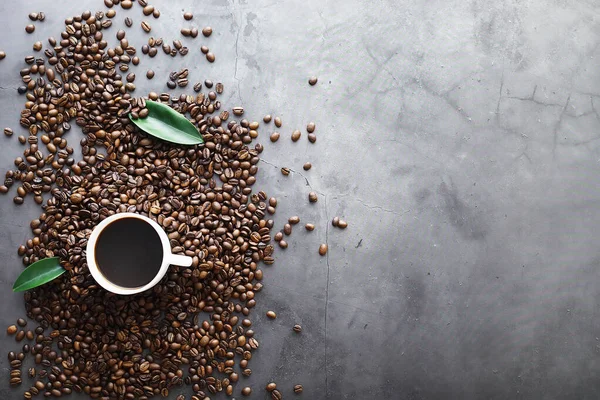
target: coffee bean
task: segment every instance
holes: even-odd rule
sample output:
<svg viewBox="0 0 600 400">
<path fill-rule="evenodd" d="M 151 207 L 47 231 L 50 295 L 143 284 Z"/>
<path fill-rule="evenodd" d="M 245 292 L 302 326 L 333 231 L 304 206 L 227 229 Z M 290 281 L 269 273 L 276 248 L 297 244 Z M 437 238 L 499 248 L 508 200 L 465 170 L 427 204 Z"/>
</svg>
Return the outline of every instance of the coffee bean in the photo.
<svg viewBox="0 0 600 400">
<path fill-rule="evenodd" d="M 236 107 L 232 108 L 233 115 L 239 116 L 243 115 L 244 111 L 243 107 Z"/>
<path fill-rule="evenodd" d="M 197 28 L 193 27 L 190 32 L 190 36 L 193 38 L 196 38 L 197 37 L 199 32 Z"/>
<path fill-rule="evenodd" d="M 127 27 L 131 27 L 133 24 L 133 20 L 131 18 L 127 17 L 128 18 L 125 18 L 124 22 Z"/>
<path fill-rule="evenodd" d="M 13 135 L 13 131 L 12 129 L 7 127 L 8 128 L 4 128 L 4 134 L 9 137 Z"/>
<path fill-rule="evenodd" d="M 292 216 L 288 218 L 288 223 L 292 225 L 298 224 L 300 221 L 300 220 L 299 216 Z"/>
<path fill-rule="evenodd" d="M 154 11 L 154 6 L 150 5 L 146 5 L 143 9 L 143 14 L 146 16 L 150 16 Z"/>
<path fill-rule="evenodd" d="M 302 329 L 301 325 L 297 324 L 296 323 L 293 327 L 293 331 L 297 333 L 301 333 Z"/>
<path fill-rule="evenodd" d="M 273 311 L 267 311 L 267 313 L 266 314 L 268 318 L 272 319 L 276 319 L 277 316 L 275 312 Z"/>
<path fill-rule="evenodd" d="M 45 19 L 45 13 L 43 12 L 39 12 L 38 14 L 38 18 L 36 18 L 40 21 L 44 21 Z"/>
<path fill-rule="evenodd" d="M 161 15 L 159 10 L 155 8 L 153 12 L 153 17 L 155 18 L 159 18 L 160 16 Z"/>
<path fill-rule="evenodd" d="M 299 384 L 295 385 L 294 384 L 294 389 L 293 387 L 294 393 L 298 394 L 302 393 L 303 389 L 303 386 Z"/>
<path fill-rule="evenodd" d="M 43 46 L 41 41 L 38 41 L 34 43 L 32 48 L 33 48 L 34 51 L 39 51 L 41 50 Z"/>
<path fill-rule="evenodd" d="M 215 60 L 215 55 L 213 53 L 209 52 L 206 54 L 206 58 L 209 62 L 213 63 Z"/>
<path fill-rule="evenodd" d="M 277 142 L 280 136 L 279 132 L 273 132 L 270 136 L 270 141 L 273 142 Z M 288 175 L 283 172 L 283 170 L 282 168 L 282 172 L 284 175 Z M 288 173 L 289 175 L 289 170 Z"/>
<path fill-rule="evenodd" d="M 276 127 L 280 128 L 282 125 L 282 121 L 280 117 L 275 117 L 274 119 L 274 123 Z"/>
<path fill-rule="evenodd" d="M 151 69 L 147 71 L 146 74 L 147 79 L 151 79 L 153 78 L 155 74 L 153 70 L 151 70 Z"/>
<path fill-rule="evenodd" d="M 125 38 L 126 34 L 124 30 L 119 30 L 118 32 L 117 30 L 116 37 L 118 41 L 119 39 L 119 41 Z"/>
<path fill-rule="evenodd" d="M 271 396 L 272 400 L 282 400 L 283 397 L 281 393 L 276 389 L 271 392 Z"/>
<path fill-rule="evenodd" d="M 201 82 L 197 82 L 193 87 L 193 89 L 196 93 L 200 92 L 202 87 L 202 83 Z"/>
<path fill-rule="evenodd" d="M 291 140 L 294 142 L 296 142 L 300 139 L 301 135 L 301 134 L 300 130 L 294 130 L 291 136 Z"/>
<path fill-rule="evenodd" d="M 280 242 L 283 238 L 283 233 L 281 232 L 277 232 L 274 237 L 274 239 L 276 242 Z"/>
<path fill-rule="evenodd" d="M 130 9 L 132 7 L 133 3 L 131 0 L 121 0 L 120 4 L 123 9 Z"/>
<path fill-rule="evenodd" d="M 313 86 L 318 82 L 318 78 L 315 76 L 311 76 L 308 81 L 308 83 L 312 86 Z"/>
<path fill-rule="evenodd" d="M 306 129 L 308 133 L 312 133 L 314 132 L 316 127 L 314 123 L 315 122 L 312 122 L 308 123 L 308 124 Z"/>
<path fill-rule="evenodd" d="M 305 223 L 305 229 L 308 231 L 313 231 L 315 229 L 315 225 L 311 223 L 307 223 L 306 225 Z"/>
<path fill-rule="evenodd" d="M 263 118 L 263 122 L 268 123 L 270 122 L 272 118 L 271 115 L 265 115 Z"/>
<path fill-rule="evenodd" d="M 27 325 L 27 321 L 25 319 L 21 318 L 20 317 L 17 321 L 17 324 L 21 327 L 25 327 Z"/>
<path fill-rule="evenodd" d="M 308 133 L 308 138 L 309 142 L 314 143 L 315 143 L 317 139 L 315 134 L 314 133 L 310 133 L 309 135 Z"/>
<path fill-rule="evenodd" d="M 280 240 L 278 244 L 280 248 L 285 249 L 289 246 L 288 245 L 286 241 L 284 240 Z"/>
<path fill-rule="evenodd" d="M 205 54 L 207 54 L 209 52 L 209 48 L 206 46 L 201 46 L 201 48 L 200 48 L 202 53 Z"/>
<path fill-rule="evenodd" d="M 25 336 L 25 331 L 20 331 L 16 334 L 15 339 L 18 343 L 19 342 L 23 340 Z M 21 197 L 21 201 L 22 203 L 22 199 Z M 18 202 L 17 204 L 19 204 Z M 15 202 L 16 204 L 16 201 Z"/>
<path fill-rule="evenodd" d="M 290 169 L 286 167 L 282 167 L 281 169 L 281 173 L 285 176 L 288 176 L 290 173 Z"/>
<path fill-rule="evenodd" d="M 12 325 L 7 328 L 7 334 L 10 335 L 14 335 L 17 331 L 18 329 L 16 325 Z"/>
<path fill-rule="evenodd" d="M 142 21 L 141 26 L 144 31 L 144 32 L 149 33 L 151 30 L 152 29 L 150 25 L 147 21 Z"/>
<path fill-rule="evenodd" d="M 292 228 L 291 224 L 287 223 L 284 226 L 283 230 L 284 234 L 290 236 L 292 232 Z"/>
<path fill-rule="evenodd" d="M 276 383 L 272 382 L 266 385 L 266 390 L 269 392 L 271 392 L 277 388 L 277 387 Z"/>
<path fill-rule="evenodd" d="M 34 32 L 35 30 L 35 26 L 32 24 L 28 24 L 27 26 L 26 24 L 25 31 L 30 34 Z"/>
<path fill-rule="evenodd" d="M 212 33 L 212 28 L 209 26 L 206 27 L 202 29 L 202 33 L 205 37 L 209 37 Z"/>
<path fill-rule="evenodd" d="M 170 89 L 175 89 L 177 87 L 176 83 L 172 81 L 168 81 L 167 83 L 167 87 Z"/>
<path fill-rule="evenodd" d="M 241 392 L 242 394 L 242 395 L 246 396 L 250 396 L 252 392 L 252 389 L 249 387 L 244 387 Z"/>
<path fill-rule="evenodd" d="M 348 225 L 346 221 L 341 219 L 338 222 L 337 227 L 341 229 L 345 229 Z"/>
<path fill-rule="evenodd" d="M 189 37 L 191 34 L 191 29 L 189 28 L 182 28 L 180 31 L 181 34 L 185 37 Z"/>
<path fill-rule="evenodd" d="M 307 162 L 303 165 L 303 169 L 306 171 L 310 170 L 312 166 L 313 165 L 309 162 Z"/>
<path fill-rule="evenodd" d="M 327 244 L 321 244 L 319 247 L 319 253 L 321 256 L 325 256 L 327 252 L 328 248 Z"/>
<path fill-rule="evenodd" d="M 337 227 L 339 223 L 339 216 L 338 218 L 337 216 L 332 219 L 332 225 L 335 227 Z"/>
<path fill-rule="evenodd" d="M 18 138 L 18 139 L 21 144 L 25 144 L 26 142 L 26 138 L 24 136 L 20 135 Z"/>
<path fill-rule="evenodd" d="M 107 16 L 105 17 L 112 18 L 116 15 L 116 11 L 113 9 L 111 9 L 107 11 L 105 15 Z"/>
<path fill-rule="evenodd" d="M 185 12 L 183 16 L 185 20 L 189 20 L 188 21 L 193 19 L 193 14 L 190 12 Z"/>
<path fill-rule="evenodd" d="M 318 201 L 318 198 L 317 193 L 313 192 L 310 192 L 308 195 L 309 202 L 314 203 Z"/>
<path fill-rule="evenodd" d="M 0 60 L 3 60 L 6 56 L 6 55 L 5 51 L 0 51 Z"/>
<path fill-rule="evenodd" d="M 38 18 L 38 13 L 34 12 L 31 12 L 28 16 L 31 21 L 36 21 Z"/>
<path fill-rule="evenodd" d="M 207 80 L 204 81 L 204 84 L 206 88 L 212 88 L 214 84 L 213 83 L 212 81 L 207 79 Z"/>
</svg>

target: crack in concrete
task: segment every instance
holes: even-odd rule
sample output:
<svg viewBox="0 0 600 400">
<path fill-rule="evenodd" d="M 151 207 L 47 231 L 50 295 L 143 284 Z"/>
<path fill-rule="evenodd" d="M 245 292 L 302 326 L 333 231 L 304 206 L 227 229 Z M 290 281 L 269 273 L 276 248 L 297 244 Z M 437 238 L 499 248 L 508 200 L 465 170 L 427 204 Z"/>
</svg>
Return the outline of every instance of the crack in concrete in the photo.
<svg viewBox="0 0 600 400">
<path fill-rule="evenodd" d="M 553 148 L 552 152 L 554 160 L 556 157 L 556 151 L 558 144 L 558 129 L 560 128 L 570 100 L 571 95 L 570 93 L 564 105 L 560 114 L 559 119 L 555 125 L 553 132 Z"/>
</svg>

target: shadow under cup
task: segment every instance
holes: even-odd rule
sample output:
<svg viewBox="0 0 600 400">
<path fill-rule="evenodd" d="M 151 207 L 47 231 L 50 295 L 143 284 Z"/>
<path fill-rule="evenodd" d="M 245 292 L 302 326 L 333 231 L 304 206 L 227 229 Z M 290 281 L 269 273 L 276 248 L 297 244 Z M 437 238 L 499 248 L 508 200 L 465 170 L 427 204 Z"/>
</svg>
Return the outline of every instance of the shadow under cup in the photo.
<svg viewBox="0 0 600 400">
<path fill-rule="evenodd" d="M 126 217 L 114 221 L 107 225 L 99 234 L 94 249 L 95 255 L 94 259 L 99 271 L 107 280 L 116 285 L 126 288 L 137 288 L 146 285 L 152 281 L 160 271 L 164 254 L 160 236 L 150 224 L 140 218 Z"/>
</svg>

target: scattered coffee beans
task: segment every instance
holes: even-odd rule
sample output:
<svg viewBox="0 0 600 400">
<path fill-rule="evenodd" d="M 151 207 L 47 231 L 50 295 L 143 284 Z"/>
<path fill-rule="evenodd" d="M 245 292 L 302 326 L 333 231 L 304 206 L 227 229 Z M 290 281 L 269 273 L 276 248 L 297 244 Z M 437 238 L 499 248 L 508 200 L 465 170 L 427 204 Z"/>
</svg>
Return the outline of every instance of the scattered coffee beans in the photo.
<svg viewBox="0 0 600 400">
<path fill-rule="evenodd" d="M 301 135 L 301 134 L 300 130 L 294 130 L 291 136 L 291 140 L 294 142 L 296 142 L 300 139 Z"/>
<path fill-rule="evenodd" d="M 303 165 L 303 169 L 306 171 L 310 170 L 312 166 L 313 165 L 309 162 L 307 162 Z"/>
<path fill-rule="evenodd" d="M 280 128 L 282 125 L 282 121 L 280 117 L 275 117 L 274 119 L 274 123 L 276 127 Z"/>
<path fill-rule="evenodd" d="M 315 130 L 316 126 L 314 122 L 309 122 L 306 129 L 308 133 L 313 133 Z"/>
<path fill-rule="evenodd" d="M 301 333 L 302 329 L 301 325 L 297 324 L 295 326 L 294 324 L 293 331 L 297 333 Z"/>
<path fill-rule="evenodd" d="M 277 316 L 275 312 L 273 311 L 267 311 L 267 313 L 266 314 L 268 318 L 272 319 L 276 319 Z"/>
<path fill-rule="evenodd" d="M 190 12 L 185 12 L 183 16 L 185 20 L 189 20 L 188 21 L 193 19 L 193 14 Z"/>
<path fill-rule="evenodd" d="M 298 384 L 296 385 L 295 385 L 293 389 L 294 393 L 298 394 L 302 393 L 303 389 L 303 386 L 299 384 Z"/>
<path fill-rule="evenodd" d="M 315 225 L 311 223 L 307 223 L 306 225 L 305 223 L 305 229 L 308 231 L 313 231 L 315 229 Z"/>
<path fill-rule="evenodd" d="M 209 37 L 212 33 L 212 28 L 208 26 L 202 29 L 202 33 L 205 37 Z"/>
<path fill-rule="evenodd" d="M 12 129 L 7 127 L 8 128 L 4 128 L 4 134 L 9 137 L 13 135 L 13 131 Z"/>
<path fill-rule="evenodd" d="M 308 196 L 309 202 L 314 203 L 318 201 L 318 197 L 316 193 L 314 192 L 310 192 Z"/>
<path fill-rule="evenodd" d="M 325 256 L 328 250 L 328 248 L 327 244 L 321 244 L 318 251 L 321 256 Z"/>
<path fill-rule="evenodd" d="M 25 31 L 30 34 L 34 32 L 35 30 L 35 26 L 32 24 L 28 24 L 27 26 L 26 24 Z"/>
<path fill-rule="evenodd" d="M 277 142 L 280 137 L 280 133 L 278 132 L 273 132 L 270 136 L 270 141 L 273 142 Z M 283 171 L 282 172 L 283 174 Z"/>
<path fill-rule="evenodd" d="M 312 86 L 313 86 L 318 82 L 318 78 L 315 76 L 311 76 L 308 81 L 308 83 Z"/>
</svg>

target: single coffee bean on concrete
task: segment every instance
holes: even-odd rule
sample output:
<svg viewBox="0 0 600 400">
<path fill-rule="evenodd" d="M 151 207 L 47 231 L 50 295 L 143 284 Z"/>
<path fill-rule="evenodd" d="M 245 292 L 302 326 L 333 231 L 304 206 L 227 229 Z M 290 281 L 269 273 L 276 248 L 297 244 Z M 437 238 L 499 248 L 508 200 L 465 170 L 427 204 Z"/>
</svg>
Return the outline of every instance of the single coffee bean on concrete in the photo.
<svg viewBox="0 0 600 400">
<path fill-rule="evenodd" d="M 154 10 L 152 15 L 153 15 L 154 18 L 159 18 L 161 14 L 159 10 L 156 7 L 155 10 Z"/>
<path fill-rule="evenodd" d="M 182 28 L 180 31 L 181 35 L 185 37 L 189 37 L 191 34 L 191 29 L 189 28 Z"/>
<path fill-rule="evenodd" d="M 240 116 L 244 114 L 244 110 L 243 107 L 234 107 L 232 110 L 233 114 L 237 116 Z"/>
<path fill-rule="evenodd" d="M 18 342 L 22 341 L 25 337 L 25 331 L 20 331 L 16 334 L 15 339 Z"/>
<path fill-rule="evenodd" d="M 190 12 L 185 12 L 183 16 L 185 20 L 189 20 L 188 21 L 193 19 L 193 14 Z"/>
<path fill-rule="evenodd" d="M 151 30 L 152 29 L 150 25 L 147 21 L 142 21 L 141 26 L 144 31 L 144 32 L 149 33 Z"/>
<path fill-rule="evenodd" d="M 212 52 L 208 52 L 206 55 L 206 59 L 210 62 L 213 63 L 215 60 L 215 56 Z"/>
<path fill-rule="evenodd" d="M 283 230 L 284 234 L 290 236 L 292 232 L 292 228 L 291 224 L 287 223 L 284 226 Z"/>
<path fill-rule="evenodd" d="M 310 170 L 312 166 L 313 165 L 309 162 L 307 162 L 303 165 L 303 169 L 306 171 Z"/>
<path fill-rule="evenodd" d="M 28 16 L 31 21 L 36 21 L 38 18 L 38 13 L 34 12 L 31 12 Z"/>
<path fill-rule="evenodd" d="M 26 139 L 25 136 L 20 135 L 18 138 L 18 140 L 21 144 L 25 144 L 26 143 Z"/>
<path fill-rule="evenodd" d="M 288 247 L 288 243 L 284 240 L 280 240 L 278 244 L 280 248 L 285 249 Z"/>
<path fill-rule="evenodd" d="M 193 27 L 190 32 L 190 36 L 193 38 L 196 38 L 197 37 L 199 32 L 197 28 L 195 27 Z"/>
<path fill-rule="evenodd" d="M 7 334 L 10 335 L 14 335 L 17 331 L 18 329 L 16 325 L 12 325 L 7 328 Z"/>
<path fill-rule="evenodd" d="M 296 385 L 295 385 L 293 389 L 294 393 L 298 394 L 302 393 L 303 389 L 303 386 L 299 384 L 298 384 Z"/>
<path fill-rule="evenodd" d="M 0 51 L 0 60 L 3 60 L 6 56 L 6 55 L 5 51 Z"/>
<path fill-rule="evenodd" d="M 272 142 L 277 142 L 280 137 L 280 133 L 278 132 L 273 132 L 270 136 L 271 143 Z M 283 174 L 283 171 L 282 172 Z"/>
<path fill-rule="evenodd" d="M 293 327 L 293 331 L 297 333 L 301 333 L 302 329 L 301 325 L 297 324 L 296 323 Z"/>
<path fill-rule="evenodd" d="M 301 134 L 300 130 L 294 130 L 291 136 L 291 138 L 293 142 L 296 142 L 300 139 L 301 135 Z"/>
<path fill-rule="evenodd" d="M 341 229 L 345 229 L 348 225 L 346 221 L 341 219 L 338 222 L 337 227 Z"/>
<path fill-rule="evenodd" d="M 9 137 L 13 135 L 13 131 L 12 129 L 7 127 L 8 128 L 4 128 L 4 134 Z"/>
<path fill-rule="evenodd" d="M 146 74 L 147 79 L 151 79 L 153 78 L 155 74 L 153 70 L 151 70 L 151 69 L 147 71 Z"/>
<path fill-rule="evenodd" d="M 298 216 L 292 216 L 288 218 L 288 223 L 292 225 L 298 224 L 300 221 L 300 217 Z"/>
<path fill-rule="evenodd" d="M 122 8 L 124 9 L 128 9 L 132 8 L 133 4 L 134 3 L 130 0 L 122 0 L 120 3 Z"/>
<path fill-rule="evenodd" d="M 133 25 L 133 21 L 130 17 L 126 17 L 128 18 L 125 18 L 124 22 L 127 27 L 131 27 Z"/>
<path fill-rule="evenodd" d="M 282 167 L 281 169 L 281 173 L 285 176 L 288 176 L 289 175 L 291 170 L 290 169 L 286 167 Z"/>
<path fill-rule="evenodd" d="M 20 317 L 17 321 L 17 325 L 19 325 L 21 327 L 25 327 L 27 325 L 27 321 L 25 319 L 21 318 Z"/>
<path fill-rule="evenodd" d="M 266 315 L 267 315 L 268 318 L 272 319 L 276 319 L 277 317 L 276 313 L 273 311 L 267 311 Z"/>
<path fill-rule="evenodd" d="M 242 395 L 246 396 L 250 396 L 252 392 L 252 389 L 249 387 L 244 387 L 241 392 L 242 394 Z"/>
<path fill-rule="evenodd" d="M 318 78 L 315 76 L 311 76 L 308 81 L 308 83 L 312 86 L 313 86 L 318 82 Z"/>
<path fill-rule="evenodd" d="M 305 223 L 305 229 L 308 231 L 314 231 L 315 227 L 315 225 L 311 223 L 307 223 L 306 225 Z"/>
<path fill-rule="evenodd" d="M 266 390 L 269 392 L 271 392 L 277 388 L 277 387 L 276 383 L 272 382 L 266 385 Z"/>
<path fill-rule="evenodd" d="M 35 26 L 32 24 L 28 24 L 27 26 L 26 24 L 25 31 L 30 34 L 34 32 L 35 30 Z"/>
<path fill-rule="evenodd" d="M 315 130 L 316 126 L 314 122 L 309 122 L 306 129 L 308 133 L 313 133 Z"/>
<path fill-rule="evenodd" d="M 202 33 L 205 37 L 209 37 L 212 33 L 213 31 L 211 27 L 209 26 L 206 27 L 202 29 Z"/>
<path fill-rule="evenodd" d="M 309 202 L 314 203 L 318 201 L 318 197 L 316 192 L 310 192 L 308 196 Z"/>
<path fill-rule="evenodd" d="M 276 389 L 271 392 L 271 399 L 274 400 L 282 400 L 283 397 L 281 393 Z"/>
<path fill-rule="evenodd" d="M 146 16 L 150 16 L 154 11 L 154 6 L 150 5 L 148 5 L 143 8 L 143 14 Z"/>
<path fill-rule="evenodd" d="M 282 121 L 280 117 L 275 117 L 274 119 L 274 123 L 276 127 L 280 128 L 282 125 Z"/>
<path fill-rule="evenodd" d="M 280 242 L 283 238 L 283 233 L 281 232 L 277 232 L 274 237 L 274 239 L 276 242 Z"/>
<path fill-rule="evenodd" d="M 268 123 L 271 122 L 272 118 L 270 114 L 269 116 L 268 114 L 263 117 L 263 121 L 264 123 Z"/>
<path fill-rule="evenodd" d="M 333 218 L 331 224 L 335 227 L 337 227 L 339 222 L 340 218 L 336 216 L 336 217 Z"/>
<path fill-rule="evenodd" d="M 316 142 L 317 138 L 315 134 L 314 133 L 310 133 L 309 135 L 308 133 L 308 138 L 309 142 L 314 143 Z"/>
<path fill-rule="evenodd" d="M 45 19 L 45 13 L 43 12 L 39 12 L 38 15 L 38 21 L 44 21 Z"/>
<path fill-rule="evenodd" d="M 209 52 L 209 48 L 208 47 L 203 45 L 200 49 L 203 54 L 207 54 Z"/>
<path fill-rule="evenodd" d="M 41 50 L 43 46 L 41 41 L 38 41 L 34 43 L 32 47 L 34 51 L 39 51 Z"/>
<path fill-rule="evenodd" d="M 321 256 L 325 256 L 328 250 L 328 248 L 327 244 L 321 244 L 319 248 L 319 253 Z"/>
</svg>

